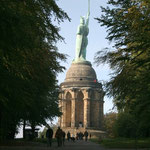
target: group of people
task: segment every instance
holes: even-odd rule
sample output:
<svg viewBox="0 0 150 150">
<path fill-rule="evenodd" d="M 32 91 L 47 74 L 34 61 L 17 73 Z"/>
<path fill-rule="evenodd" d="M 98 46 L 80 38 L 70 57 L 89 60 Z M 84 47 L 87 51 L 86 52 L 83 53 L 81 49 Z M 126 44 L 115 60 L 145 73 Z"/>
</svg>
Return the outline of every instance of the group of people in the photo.
<svg viewBox="0 0 150 150">
<path fill-rule="evenodd" d="M 80 132 L 76 134 L 76 137 L 73 133 L 71 136 L 71 134 L 68 130 L 67 135 L 67 139 L 68 141 L 72 141 L 75 142 L 75 140 L 83 140 L 84 136 L 85 137 L 85 141 L 89 140 L 88 139 L 88 135 L 91 139 L 91 134 L 89 134 L 86 130 L 84 133 Z M 59 127 L 58 128 L 55 134 L 55 137 L 57 140 L 58 147 L 64 146 L 65 144 L 66 133 Z M 53 132 L 52 127 L 51 129 L 48 125 L 48 128 L 46 132 L 46 136 L 48 144 L 48 146 L 50 146 L 51 148 L 52 144 Z"/>
<path fill-rule="evenodd" d="M 76 135 L 76 137 L 73 133 L 71 137 L 71 135 L 69 131 L 68 131 L 67 135 L 67 139 L 68 141 L 71 140 L 73 141 L 78 140 L 83 140 L 84 136 L 85 137 L 85 141 L 89 140 L 88 139 L 88 135 L 91 139 L 91 133 L 89 136 L 89 134 L 86 130 L 84 133 L 80 132 L 78 133 L 77 131 Z"/>
<path fill-rule="evenodd" d="M 66 134 L 59 126 L 55 134 L 55 137 L 57 140 L 58 147 L 63 146 L 64 146 L 65 138 Z M 50 146 L 51 148 L 52 144 L 53 132 L 52 127 L 51 129 L 48 125 L 48 128 L 46 132 L 46 136 L 48 144 L 48 146 Z"/>
</svg>

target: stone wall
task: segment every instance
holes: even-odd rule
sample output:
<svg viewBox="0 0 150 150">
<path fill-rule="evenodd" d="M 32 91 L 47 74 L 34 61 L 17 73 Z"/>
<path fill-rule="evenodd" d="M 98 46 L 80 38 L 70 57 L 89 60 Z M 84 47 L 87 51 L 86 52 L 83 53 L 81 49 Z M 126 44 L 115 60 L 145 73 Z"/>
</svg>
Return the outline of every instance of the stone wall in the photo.
<svg viewBox="0 0 150 150">
<path fill-rule="evenodd" d="M 63 114 L 61 118 L 61 122 L 60 126 L 63 127 L 79 127 L 79 124 L 82 124 L 82 127 L 86 127 L 84 128 L 90 127 L 101 128 L 102 124 L 103 114 L 103 100 L 97 98 L 101 98 L 100 93 L 97 89 L 93 90 L 95 89 L 86 90 L 88 89 L 79 89 L 73 90 L 69 89 L 65 89 L 64 92 L 59 93 L 61 94 L 60 104 L 61 108 Z"/>
</svg>

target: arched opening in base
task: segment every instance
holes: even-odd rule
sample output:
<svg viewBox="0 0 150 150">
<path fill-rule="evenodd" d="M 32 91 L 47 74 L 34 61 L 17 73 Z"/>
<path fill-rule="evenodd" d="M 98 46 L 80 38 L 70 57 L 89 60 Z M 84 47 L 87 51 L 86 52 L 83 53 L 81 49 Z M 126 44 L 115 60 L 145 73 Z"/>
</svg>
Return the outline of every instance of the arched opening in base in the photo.
<svg viewBox="0 0 150 150">
<path fill-rule="evenodd" d="M 76 107 L 75 120 L 76 120 L 75 123 L 76 121 L 75 126 L 78 127 L 83 127 L 84 125 L 84 101 L 83 100 L 84 96 L 82 92 L 80 90 L 77 94 Z"/>
<path fill-rule="evenodd" d="M 66 95 L 66 127 L 71 127 L 71 101 L 72 97 L 69 91 Z"/>
</svg>

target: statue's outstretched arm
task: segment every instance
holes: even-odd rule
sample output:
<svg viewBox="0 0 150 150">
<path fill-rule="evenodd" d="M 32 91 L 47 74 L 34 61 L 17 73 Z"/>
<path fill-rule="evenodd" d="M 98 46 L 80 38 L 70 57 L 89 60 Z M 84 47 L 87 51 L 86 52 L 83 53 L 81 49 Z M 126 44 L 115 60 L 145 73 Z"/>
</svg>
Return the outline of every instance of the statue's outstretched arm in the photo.
<svg viewBox="0 0 150 150">
<path fill-rule="evenodd" d="M 87 14 L 89 18 L 90 14 L 90 0 L 88 0 L 88 14 Z"/>
<path fill-rule="evenodd" d="M 90 0 L 88 0 L 88 12 L 86 18 L 86 24 L 88 27 L 89 22 L 90 10 Z"/>
</svg>

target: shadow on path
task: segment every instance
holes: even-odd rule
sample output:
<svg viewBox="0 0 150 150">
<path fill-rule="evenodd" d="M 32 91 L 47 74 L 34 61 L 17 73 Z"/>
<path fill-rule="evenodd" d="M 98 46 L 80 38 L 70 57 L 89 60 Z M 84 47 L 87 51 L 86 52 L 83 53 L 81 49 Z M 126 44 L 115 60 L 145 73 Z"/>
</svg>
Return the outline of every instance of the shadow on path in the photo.
<svg viewBox="0 0 150 150">
<path fill-rule="evenodd" d="M 88 141 L 87 142 L 83 140 L 81 141 L 79 140 L 74 142 L 70 141 L 69 142 L 67 141 L 65 142 L 65 146 L 59 147 L 58 147 L 55 142 L 54 144 L 53 142 L 52 147 L 46 147 L 48 146 L 41 144 L 43 145 L 35 146 L 26 146 L 22 147 L 24 146 L 12 147 L 0 147 L 0 150 L 112 150 L 110 149 L 105 148 L 98 144 Z"/>
<path fill-rule="evenodd" d="M 86 141 L 74 141 L 76 142 L 68 141 L 70 142 L 66 141 L 65 144 L 65 146 L 59 147 L 55 144 L 57 143 L 53 143 L 52 146 L 53 147 L 47 147 L 46 145 L 40 146 L 36 147 L 38 146 L 32 146 L 34 147 L 28 146 L 23 146 L 25 147 L 20 146 L 16 147 L 0 147 L 0 150 L 106 150 L 99 145 L 94 143 L 93 143 L 89 141 L 85 142 Z"/>
</svg>

